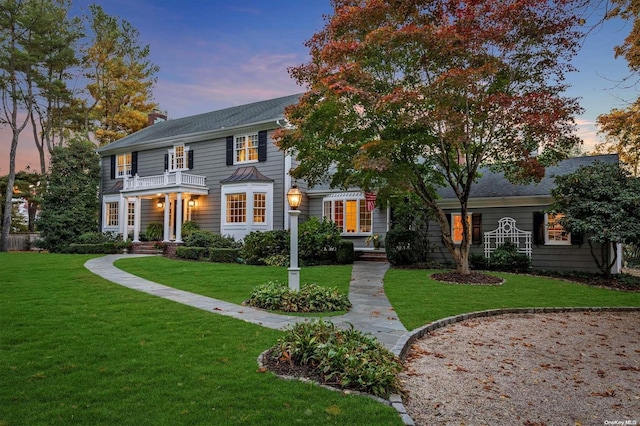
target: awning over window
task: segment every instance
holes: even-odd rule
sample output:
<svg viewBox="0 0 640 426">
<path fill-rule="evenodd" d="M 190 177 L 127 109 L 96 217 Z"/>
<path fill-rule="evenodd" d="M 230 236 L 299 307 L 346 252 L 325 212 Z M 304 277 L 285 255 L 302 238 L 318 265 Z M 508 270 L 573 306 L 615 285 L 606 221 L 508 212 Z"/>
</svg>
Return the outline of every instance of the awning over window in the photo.
<svg viewBox="0 0 640 426">
<path fill-rule="evenodd" d="M 249 166 L 245 167 L 241 167 L 235 170 L 233 174 L 227 178 L 221 181 L 222 184 L 227 183 L 235 183 L 255 181 L 262 182 L 273 182 L 273 179 L 271 179 L 262 174 L 255 166 Z"/>
</svg>

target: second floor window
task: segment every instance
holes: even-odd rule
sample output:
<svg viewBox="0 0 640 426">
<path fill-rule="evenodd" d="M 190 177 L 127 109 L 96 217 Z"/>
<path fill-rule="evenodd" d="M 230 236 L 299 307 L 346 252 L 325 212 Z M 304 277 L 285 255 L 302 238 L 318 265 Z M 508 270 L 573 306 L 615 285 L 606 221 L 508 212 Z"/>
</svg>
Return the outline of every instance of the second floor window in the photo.
<svg viewBox="0 0 640 426">
<path fill-rule="evenodd" d="M 169 150 L 168 167 L 168 171 L 174 171 L 187 169 L 187 155 L 188 149 L 183 145 L 178 145 Z"/>
<path fill-rule="evenodd" d="M 235 137 L 235 163 L 239 163 L 252 162 L 258 161 L 258 134 L 238 136 Z"/>
<path fill-rule="evenodd" d="M 117 165 L 116 174 L 117 177 L 124 177 L 131 176 L 132 172 L 132 153 L 126 153 L 117 155 L 116 164 Z"/>
</svg>

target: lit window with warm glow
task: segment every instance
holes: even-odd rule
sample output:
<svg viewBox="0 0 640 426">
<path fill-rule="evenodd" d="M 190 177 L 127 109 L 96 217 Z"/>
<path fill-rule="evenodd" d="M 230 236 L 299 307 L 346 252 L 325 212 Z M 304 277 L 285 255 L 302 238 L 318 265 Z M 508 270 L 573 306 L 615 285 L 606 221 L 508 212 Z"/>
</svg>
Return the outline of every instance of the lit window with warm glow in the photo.
<svg viewBox="0 0 640 426">
<path fill-rule="evenodd" d="M 235 162 L 238 163 L 254 162 L 258 161 L 258 134 L 253 134 L 249 135 L 237 136 L 235 139 Z"/>
<path fill-rule="evenodd" d="M 266 214 L 267 204 L 266 200 L 267 198 L 265 193 L 254 193 L 253 198 L 253 223 L 264 223 L 266 220 Z"/>
<path fill-rule="evenodd" d="M 451 215 L 451 233 L 454 244 L 461 244 L 463 239 L 463 225 L 462 218 L 461 214 L 457 213 Z M 472 215 L 468 213 L 467 218 L 468 229 L 471 229 L 471 219 Z"/>
<path fill-rule="evenodd" d="M 342 234 L 353 235 L 363 234 L 368 236 L 372 231 L 372 213 L 367 208 L 365 198 L 357 198 L 357 199 L 345 197 L 344 199 L 326 198 L 323 202 L 323 214 L 324 218 L 333 221 Z"/>
<path fill-rule="evenodd" d="M 124 154 L 118 154 L 116 164 L 117 164 L 116 175 L 118 177 L 126 177 L 131 176 L 132 166 L 132 153 L 126 153 Z"/>
<path fill-rule="evenodd" d="M 106 226 L 113 227 L 117 227 L 119 224 L 118 216 L 119 217 L 119 202 L 107 202 L 106 205 Z"/>
<path fill-rule="evenodd" d="M 228 194 L 226 197 L 226 223 L 246 223 L 246 193 L 237 193 L 235 194 Z"/>
<path fill-rule="evenodd" d="M 560 213 L 556 214 L 550 213 L 545 215 L 546 227 L 545 239 L 545 243 L 551 245 L 571 245 L 570 233 L 567 232 L 560 222 L 560 221 L 565 215 Z"/>
</svg>

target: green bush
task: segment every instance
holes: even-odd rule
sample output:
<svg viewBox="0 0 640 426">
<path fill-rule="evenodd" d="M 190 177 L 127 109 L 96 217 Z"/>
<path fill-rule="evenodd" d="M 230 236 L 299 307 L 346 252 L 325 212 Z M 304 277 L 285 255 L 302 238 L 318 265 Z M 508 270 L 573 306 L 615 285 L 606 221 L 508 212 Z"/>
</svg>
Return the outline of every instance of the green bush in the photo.
<svg viewBox="0 0 640 426">
<path fill-rule="evenodd" d="M 158 241 L 162 239 L 164 231 L 162 223 L 156 222 L 151 222 L 146 226 L 145 234 L 146 238 L 150 241 Z"/>
<path fill-rule="evenodd" d="M 299 257 L 308 264 L 312 264 L 320 260 L 327 259 L 330 252 L 335 251 L 341 239 L 340 232 L 337 228 L 334 222 L 326 219 L 321 220 L 316 217 L 312 217 L 299 225 Z"/>
<path fill-rule="evenodd" d="M 183 259 L 194 260 L 202 260 L 206 253 L 207 249 L 204 247 L 197 247 L 177 246 L 176 249 L 176 257 Z"/>
<path fill-rule="evenodd" d="M 420 245 L 417 235 L 414 231 L 398 228 L 394 228 L 386 233 L 386 240 L 385 249 L 388 261 L 395 266 L 406 265 L 410 265 L 426 261 L 426 257 L 420 255 L 424 252 L 421 247 L 416 247 Z"/>
<path fill-rule="evenodd" d="M 471 253 L 469 257 L 469 264 L 471 269 L 476 270 L 490 270 L 489 259 L 484 256 L 484 254 L 478 253 Z"/>
<path fill-rule="evenodd" d="M 193 233 L 195 231 L 200 230 L 199 226 L 196 222 L 192 221 L 184 221 L 181 228 L 182 236 L 183 238 L 187 237 Z"/>
<path fill-rule="evenodd" d="M 519 273 L 528 272 L 531 270 L 531 260 L 527 255 L 519 253 L 516 245 L 510 242 L 507 242 L 498 247 L 491 253 L 491 257 L 488 259 L 489 269 L 498 271 L 513 272 Z"/>
<path fill-rule="evenodd" d="M 241 244 L 235 240 L 232 236 L 225 236 L 205 230 L 195 230 L 184 239 L 185 246 L 190 247 L 220 248 L 239 248 Z"/>
<path fill-rule="evenodd" d="M 236 248 L 209 248 L 209 261 L 213 262 L 224 263 L 237 263 L 240 256 L 240 249 Z"/>
<path fill-rule="evenodd" d="M 345 330 L 338 329 L 333 323 L 322 321 L 302 322 L 289 328 L 270 352 L 273 362 L 284 360 L 310 369 L 326 383 L 337 384 L 343 387 L 369 393 L 381 397 L 387 397 L 392 393 L 401 392 L 401 385 L 398 374 L 402 369 L 401 361 L 374 338 L 352 328 Z"/>
<path fill-rule="evenodd" d="M 287 254 L 278 254 L 274 255 L 268 256 L 264 259 L 264 264 L 268 266 L 271 266 L 286 267 L 290 265 L 290 256 Z"/>
<path fill-rule="evenodd" d="M 114 254 L 119 252 L 120 250 L 116 242 L 106 242 L 102 243 L 95 243 L 85 244 L 73 243 L 68 245 L 64 251 L 65 253 L 74 254 Z"/>
<path fill-rule="evenodd" d="M 264 265 L 266 258 L 276 255 L 287 255 L 289 251 L 289 231 L 275 230 L 263 232 L 254 231 L 245 236 L 243 246 L 241 252 L 241 256 L 246 264 L 259 265 Z"/>
<path fill-rule="evenodd" d="M 348 296 L 341 293 L 335 288 L 322 287 L 315 284 L 302 284 L 300 291 L 291 291 L 287 284 L 283 283 L 270 281 L 255 288 L 250 297 L 243 304 L 262 309 L 283 311 L 288 312 L 330 312 L 348 310 L 351 306 Z"/>
<path fill-rule="evenodd" d="M 354 261 L 355 252 L 354 254 L 354 243 L 351 241 L 343 239 L 339 241 L 336 251 L 336 262 L 339 264 L 352 264 Z"/>
</svg>

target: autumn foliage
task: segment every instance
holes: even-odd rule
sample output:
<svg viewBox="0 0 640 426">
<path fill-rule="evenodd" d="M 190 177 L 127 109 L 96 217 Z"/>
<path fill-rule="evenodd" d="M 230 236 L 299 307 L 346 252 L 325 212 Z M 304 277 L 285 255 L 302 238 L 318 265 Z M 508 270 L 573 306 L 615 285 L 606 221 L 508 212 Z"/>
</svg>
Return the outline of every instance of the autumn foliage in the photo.
<svg viewBox="0 0 640 426">
<path fill-rule="evenodd" d="M 436 189 L 445 184 L 455 191 L 464 218 L 471 188 L 480 164 L 491 163 L 514 181 L 530 181 L 543 177 L 545 165 L 564 157 L 575 144 L 573 116 L 581 110 L 575 99 L 564 97 L 564 74 L 572 70 L 569 61 L 578 47 L 578 11 L 573 0 L 544 1 L 539 0 L 475 1 L 449 0 L 333 0 L 334 14 L 327 18 L 325 27 L 307 42 L 311 57 L 309 62 L 290 70 L 292 77 L 309 89 L 297 105 L 290 107 L 285 114 L 292 125 L 276 134 L 282 149 L 294 152 L 299 160 L 294 176 L 307 179 L 312 185 L 329 179 L 334 187 L 355 185 L 384 194 L 413 191 L 435 212 L 442 229 L 443 238 L 456 263 L 458 272 L 468 273 L 469 230 L 464 220 L 464 238 L 461 245 L 453 245 L 445 214 L 436 202 Z"/>
</svg>

